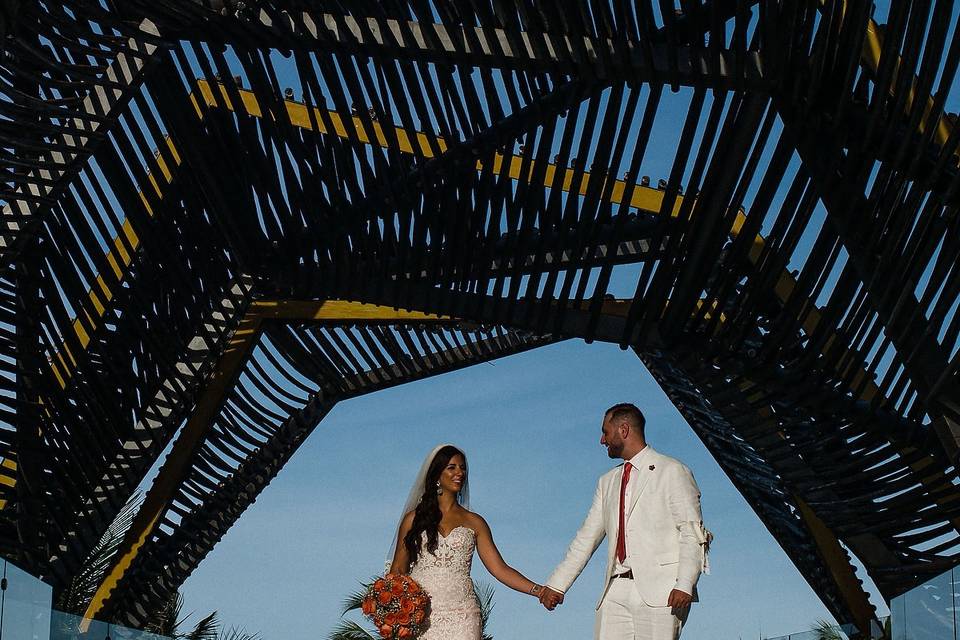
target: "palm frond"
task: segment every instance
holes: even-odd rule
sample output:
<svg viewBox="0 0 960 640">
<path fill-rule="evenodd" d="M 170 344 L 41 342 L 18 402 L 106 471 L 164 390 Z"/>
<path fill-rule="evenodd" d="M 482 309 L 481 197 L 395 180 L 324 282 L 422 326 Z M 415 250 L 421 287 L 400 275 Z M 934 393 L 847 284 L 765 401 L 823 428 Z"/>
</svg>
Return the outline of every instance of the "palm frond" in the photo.
<svg viewBox="0 0 960 640">
<path fill-rule="evenodd" d="M 249 633 L 244 628 L 233 627 L 228 631 L 222 631 L 216 640 L 263 640 L 261 635 L 258 633 Z"/>
<path fill-rule="evenodd" d="M 220 625 L 217 616 L 217 612 L 215 611 L 206 617 L 200 620 L 192 631 L 178 637 L 184 640 L 217 640 L 218 632 Z"/>
<path fill-rule="evenodd" d="M 58 609 L 79 615 L 85 611 L 101 583 L 106 572 L 111 568 L 113 559 L 124 540 L 143 499 L 143 493 L 135 492 L 120 510 L 99 541 L 95 544 L 70 583 L 58 598 Z"/>
<path fill-rule="evenodd" d="M 331 632 L 326 640 L 379 640 L 371 634 L 356 622 L 349 620 L 341 620 L 338 624 Z"/>
<path fill-rule="evenodd" d="M 365 597 L 368 589 L 375 579 L 372 579 L 365 583 L 360 583 L 360 590 L 354 591 L 345 598 L 342 604 L 342 614 L 345 614 L 353 610 L 357 610 L 361 609 L 363 600 Z"/>
<path fill-rule="evenodd" d="M 844 640 L 844 637 L 839 628 L 835 625 L 825 620 L 821 619 L 817 621 L 817 625 L 815 629 L 816 636 L 816 640 Z"/>
<path fill-rule="evenodd" d="M 145 631 L 165 636 L 176 637 L 178 625 L 187 618 L 181 618 L 181 613 L 183 605 L 183 600 L 182 595 L 178 592 L 173 592 L 167 600 L 154 614 L 144 628 Z"/>
<path fill-rule="evenodd" d="M 496 589 L 491 585 L 486 583 L 478 583 L 474 580 L 474 589 L 477 596 L 480 609 L 481 627 L 481 632 L 482 640 L 493 640 L 493 636 L 487 633 L 487 628 L 491 612 L 494 608 L 493 597 Z"/>
</svg>

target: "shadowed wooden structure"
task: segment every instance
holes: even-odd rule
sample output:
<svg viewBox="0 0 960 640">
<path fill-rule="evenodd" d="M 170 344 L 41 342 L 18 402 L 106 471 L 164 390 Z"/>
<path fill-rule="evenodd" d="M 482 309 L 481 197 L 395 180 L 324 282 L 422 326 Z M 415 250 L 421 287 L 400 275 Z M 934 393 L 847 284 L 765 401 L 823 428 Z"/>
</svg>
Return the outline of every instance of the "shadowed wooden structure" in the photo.
<svg viewBox="0 0 960 640">
<path fill-rule="evenodd" d="M 76 613 L 142 625 L 180 586 L 337 401 L 566 339 L 612 342 L 637 354 L 838 621 L 867 632 L 877 616 L 850 561 L 855 554 L 887 600 L 957 564 L 960 539 L 958 346 L 960 274 L 957 77 L 960 35 L 952 2 L 896 2 L 882 12 L 861 1 L 433 0 L 59 0 L 18 0 L 0 7 L 0 257 L 0 551 L 63 592 L 89 565 L 92 550 L 161 454 L 167 456 L 115 557 L 95 575 L 96 590 Z"/>
</svg>

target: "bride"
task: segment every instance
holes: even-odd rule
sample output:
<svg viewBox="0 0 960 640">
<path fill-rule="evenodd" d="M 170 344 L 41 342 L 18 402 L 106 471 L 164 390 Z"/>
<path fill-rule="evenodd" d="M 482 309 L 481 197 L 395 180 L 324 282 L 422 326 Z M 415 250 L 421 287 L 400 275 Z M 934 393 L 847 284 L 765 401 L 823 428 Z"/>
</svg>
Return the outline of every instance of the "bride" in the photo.
<svg viewBox="0 0 960 640">
<path fill-rule="evenodd" d="M 479 606 L 470 575 L 474 548 L 491 575 L 504 585 L 538 598 L 542 588 L 505 563 L 494 542 L 489 527 L 483 518 L 469 510 L 468 471 L 466 457 L 458 448 L 448 444 L 436 447 L 426 458 L 410 493 L 396 540 L 389 573 L 409 574 L 431 597 L 429 626 L 420 640 L 481 640 L 481 623 Z"/>
</svg>

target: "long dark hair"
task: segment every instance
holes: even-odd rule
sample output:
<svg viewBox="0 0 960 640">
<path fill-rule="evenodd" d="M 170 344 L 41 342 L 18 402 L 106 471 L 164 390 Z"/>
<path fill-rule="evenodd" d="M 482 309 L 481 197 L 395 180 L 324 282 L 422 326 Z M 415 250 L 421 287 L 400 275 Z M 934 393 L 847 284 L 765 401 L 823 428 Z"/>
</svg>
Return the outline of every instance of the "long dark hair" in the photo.
<svg viewBox="0 0 960 640">
<path fill-rule="evenodd" d="M 460 455 L 466 464 L 466 455 L 456 447 L 448 445 L 441 448 L 435 455 L 427 471 L 422 494 L 420 501 L 416 508 L 412 525 L 410 530 L 404 538 L 404 544 L 408 552 L 411 564 L 417 561 L 421 552 L 423 531 L 427 533 L 427 552 L 435 553 L 438 543 L 439 524 L 442 518 L 442 513 L 439 507 L 438 496 L 436 488 L 440 475 L 454 456 Z M 464 487 L 468 479 L 465 474 Z"/>
</svg>

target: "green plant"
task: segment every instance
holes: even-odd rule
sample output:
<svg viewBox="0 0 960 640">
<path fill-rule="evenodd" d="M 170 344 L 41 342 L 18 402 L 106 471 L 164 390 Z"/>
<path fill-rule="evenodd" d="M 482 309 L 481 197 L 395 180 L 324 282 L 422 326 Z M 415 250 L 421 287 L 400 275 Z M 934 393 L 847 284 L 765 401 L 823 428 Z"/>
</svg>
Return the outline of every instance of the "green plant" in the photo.
<svg viewBox="0 0 960 640">
<path fill-rule="evenodd" d="M 177 591 L 154 617 L 144 630 L 168 637 L 174 640 L 263 640 L 259 633 L 251 633 L 242 628 L 236 627 L 225 629 L 219 619 L 216 611 L 203 618 L 189 631 L 183 630 L 184 624 L 193 614 L 182 615 L 183 601 L 182 595 Z"/>
<path fill-rule="evenodd" d="M 816 640 L 845 640 L 845 636 L 843 635 L 838 627 L 825 620 L 817 620 L 817 625 L 814 630 L 816 633 Z"/>
<path fill-rule="evenodd" d="M 145 631 L 169 637 L 174 640 L 218 640 L 218 629 L 220 625 L 215 611 L 199 621 L 191 631 L 181 631 L 185 623 L 193 614 L 182 615 L 183 597 L 179 592 L 175 592 L 155 615 L 145 627 Z"/>
<path fill-rule="evenodd" d="M 243 628 L 232 627 L 228 632 L 221 629 L 217 640 L 263 640 L 261 635 L 258 633 L 248 633 Z"/>
<path fill-rule="evenodd" d="M 485 583 L 479 583 L 474 582 L 475 591 L 477 595 L 480 608 L 481 626 L 481 640 L 493 640 L 493 637 L 486 632 L 490 615 L 494 606 L 493 601 L 493 597 L 495 590 L 493 586 Z"/>
<path fill-rule="evenodd" d="M 374 635 L 355 621 L 347 619 L 341 619 L 328 636 L 328 640 L 378 640 L 379 636 Z M 359 611 L 368 588 L 374 582 L 375 578 L 371 578 L 367 583 L 361 583 L 360 589 L 349 594 L 345 599 L 342 605 L 341 617 L 352 611 Z"/>
</svg>

